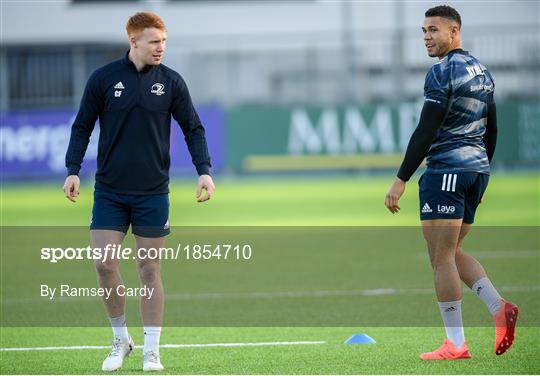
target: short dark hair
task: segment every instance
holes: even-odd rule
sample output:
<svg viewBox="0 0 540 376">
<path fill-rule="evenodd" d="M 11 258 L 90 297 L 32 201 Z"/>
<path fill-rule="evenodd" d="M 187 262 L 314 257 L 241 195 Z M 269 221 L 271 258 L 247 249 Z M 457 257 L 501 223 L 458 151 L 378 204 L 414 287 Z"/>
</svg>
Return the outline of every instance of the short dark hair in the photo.
<svg viewBox="0 0 540 376">
<path fill-rule="evenodd" d="M 447 5 L 441 5 L 428 9 L 425 13 L 425 17 L 440 17 L 452 20 L 458 23 L 460 29 L 462 24 L 461 17 L 457 10 Z"/>
</svg>

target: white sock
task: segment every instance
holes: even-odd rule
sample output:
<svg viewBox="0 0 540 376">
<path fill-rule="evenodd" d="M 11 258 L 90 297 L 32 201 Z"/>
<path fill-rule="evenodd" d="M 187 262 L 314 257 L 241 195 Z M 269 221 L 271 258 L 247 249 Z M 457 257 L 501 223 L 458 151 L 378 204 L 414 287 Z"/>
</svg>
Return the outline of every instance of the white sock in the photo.
<svg viewBox="0 0 540 376">
<path fill-rule="evenodd" d="M 441 314 L 445 327 L 447 337 L 458 349 L 462 346 L 465 341 L 464 334 L 462 319 L 461 308 L 461 300 L 456 301 L 444 302 L 438 302 L 439 307 Z"/>
<path fill-rule="evenodd" d="M 489 310 L 492 316 L 500 309 L 501 303 L 502 298 L 491 282 L 489 278 L 485 277 L 479 280 L 472 286 L 471 290 L 478 295 L 480 299 L 484 302 Z"/>
<path fill-rule="evenodd" d="M 153 326 L 144 326 L 144 343 L 143 354 L 149 351 L 153 351 L 157 354 L 159 354 L 159 345 L 160 339 L 161 327 Z"/>
<path fill-rule="evenodd" d="M 109 319 L 113 332 L 114 336 L 118 338 L 123 342 L 129 342 L 129 336 L 126 324 L 125 315 L 120 315 L 122 316 L 114 317 L 109 317 Z"/>
</svg>

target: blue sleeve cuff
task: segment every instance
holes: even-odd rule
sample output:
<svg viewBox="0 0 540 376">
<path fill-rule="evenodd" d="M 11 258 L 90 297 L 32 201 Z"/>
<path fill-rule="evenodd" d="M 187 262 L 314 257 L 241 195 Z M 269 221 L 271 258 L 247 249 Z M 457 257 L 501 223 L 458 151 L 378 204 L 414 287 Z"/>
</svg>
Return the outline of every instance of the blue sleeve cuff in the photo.
<svg viewBox="0 0 540 376">
<path fill-rule="evenodd" d="M 206 164 L 202 164 L 195 167 L 199 176 L 204 175 L 210 175 L 210 165 Z"/>
</svg>

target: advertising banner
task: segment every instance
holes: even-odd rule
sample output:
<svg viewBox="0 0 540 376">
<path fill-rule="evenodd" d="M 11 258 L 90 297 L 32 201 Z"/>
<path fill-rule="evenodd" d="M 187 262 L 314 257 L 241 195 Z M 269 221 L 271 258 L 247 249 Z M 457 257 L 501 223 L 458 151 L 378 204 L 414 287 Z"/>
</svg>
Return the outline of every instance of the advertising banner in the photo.
<svg viewBox="0 0 540 376">
<path fill-rule="evenodd" d="M 227 120 L 227 164 L 233 171 L 246 172 L 278 171 L 342 170 L 397 168 L 401 161 L 411 135 L 418 123 L 422 105 L 420 101 L 411 103 L 328 106 L 240 106 L 229 110 Z M 509 103 L 498 103 L 498 142 L 494 163 L 509 165 L 537 165 L 540 158 L 540 111 L 537 103 Z"/>
<path fill-rule="evenodd" d="M 65 156 L 70 137 L 71 127 L 76 114 L 73 110 L 44 110 L 42 111 L 19 111 L 0 114 L 0 150 L 1 172 L 2 178 L 44 178 L 66 174 L 65 163 Z M 219 171 L 223 165 L 224 113 L 220 107 L 214 106 L 204 106 L 197 109 L 205 129 L 209 148 L 212 159 L 213 171 Z M 171 177 L 180 174 L 196 174 L 179 125 L 172 119 L 171 124 L 171 141 L 170 145 L 171 161 Z M 99 123 L 97 123 L 93 132 L 82 166 L 81 175 L 94 174 L 96 168 L 97 148 L 99 133 Z"/>
</svg>

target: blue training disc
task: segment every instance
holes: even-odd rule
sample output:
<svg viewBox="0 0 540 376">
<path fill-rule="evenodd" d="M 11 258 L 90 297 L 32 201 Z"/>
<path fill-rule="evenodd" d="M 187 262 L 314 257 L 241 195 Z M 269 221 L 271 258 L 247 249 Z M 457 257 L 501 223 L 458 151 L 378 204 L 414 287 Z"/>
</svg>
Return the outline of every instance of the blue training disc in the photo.
<svg viewBox="0 0 540 376">
<path fill-rule="evenodd" d="M 359 333 L 353 335 L 345 341 L 345 344 L 351 345 L 354 344 L 371 344 L 376 343 L 376 341 L 368 335 L 363 333 Z"/>
</svg>

